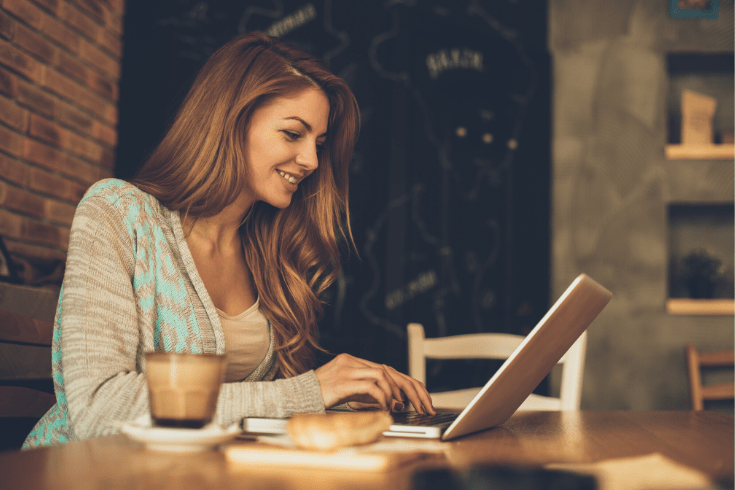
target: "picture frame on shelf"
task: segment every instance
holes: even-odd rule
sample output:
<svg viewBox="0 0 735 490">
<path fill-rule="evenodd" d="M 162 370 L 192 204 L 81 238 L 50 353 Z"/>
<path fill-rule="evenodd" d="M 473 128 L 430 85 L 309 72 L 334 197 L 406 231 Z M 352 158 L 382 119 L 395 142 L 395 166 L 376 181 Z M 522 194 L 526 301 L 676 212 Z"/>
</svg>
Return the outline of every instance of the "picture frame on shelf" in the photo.
<svg viewBox="0 0 735 490">
<path fill-rule="evenodd" d="M 669 15 L 675 19 L 717 19 L 719 15 L 719 0 L 669 0 Z"/>
</svg>

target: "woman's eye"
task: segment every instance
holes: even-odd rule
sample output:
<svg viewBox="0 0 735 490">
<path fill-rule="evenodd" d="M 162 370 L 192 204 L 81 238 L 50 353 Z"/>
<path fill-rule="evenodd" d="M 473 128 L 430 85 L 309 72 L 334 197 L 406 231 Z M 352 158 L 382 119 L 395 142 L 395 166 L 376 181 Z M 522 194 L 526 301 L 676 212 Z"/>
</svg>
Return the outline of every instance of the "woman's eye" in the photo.
<svg viewBox="0 0 735 490">
<path fill-rule="evenodd" d="M 300 136 L 298 133 L 286 130 L 282 131 L 287 135 L 289 139 L 293 140 L 297 140 Z"/>
</svg>

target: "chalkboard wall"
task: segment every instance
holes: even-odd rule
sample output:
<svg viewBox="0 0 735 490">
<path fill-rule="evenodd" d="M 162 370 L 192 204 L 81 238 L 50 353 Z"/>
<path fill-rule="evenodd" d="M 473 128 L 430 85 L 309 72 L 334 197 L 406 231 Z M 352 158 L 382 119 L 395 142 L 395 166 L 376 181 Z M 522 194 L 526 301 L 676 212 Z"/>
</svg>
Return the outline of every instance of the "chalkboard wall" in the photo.
<svg viewBox="0 0 735 490">
<path fill-rule="evenodd" d="M 323 298 L 329 305 L 321 325 L 321 344 L 332 352 L 347 352 L 406 370 L 406 323 L 423 322 L 428 337 L 487 331 L 527 334 L 549 305 L 550 66 L 546 43 L 546 2 L 542 0 L 279 0 L 245 1 L 223 0 L 128 0 L 125 25 L 117 174 L 124 179 L 134 174 L 147 152 L 155 146 L 206 57 L 235 34 L 258 30 L 277 36 L 323 58 L 352 88 L 360 104 L 363 126 L 350 169 L 350 202 L 357 252 L 344 257 L 342 275 Z M 482 383 L 492 365 L 438 363 L 429 368 L 429 388 L 440 389 L 460 371 L 465 384 Z"/>
</svg>

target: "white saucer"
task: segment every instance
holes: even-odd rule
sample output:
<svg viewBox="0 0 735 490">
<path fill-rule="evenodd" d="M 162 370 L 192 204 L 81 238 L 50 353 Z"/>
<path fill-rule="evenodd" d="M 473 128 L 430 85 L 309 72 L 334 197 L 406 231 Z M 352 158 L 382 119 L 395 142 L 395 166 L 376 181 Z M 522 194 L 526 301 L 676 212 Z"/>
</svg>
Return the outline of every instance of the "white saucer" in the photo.
<svg viewBox="0 0 735 490">
<path fill-rule="evenodd" d="M 132 439 L 145 444 L 147 448 L 152 450 L 172 452 L 195 452 L 209 450 L 236 437 L 241 431 L 237 423 L 225 428 L 215 423 L 211 423 L 200 429 L 153 427 L 150 416 L 146 415 L 132 421 L 120 424 L 121 431 Z"/>
</svg>

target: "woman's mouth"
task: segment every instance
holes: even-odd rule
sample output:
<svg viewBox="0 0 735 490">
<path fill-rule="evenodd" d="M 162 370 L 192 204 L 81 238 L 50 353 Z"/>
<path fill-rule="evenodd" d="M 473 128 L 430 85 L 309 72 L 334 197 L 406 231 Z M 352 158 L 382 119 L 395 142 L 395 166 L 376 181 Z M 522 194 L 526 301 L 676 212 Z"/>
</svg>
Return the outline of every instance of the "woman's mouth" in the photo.
<svg viewBox="0 0 735 490">
<path fill-rule="evenodd" d="M 277 170 L 280 175 L 290 183 L 295 185 L 298 181 L 295 177 L 291 176 L 291 175 L 279 170 Z"/>
</svg>

